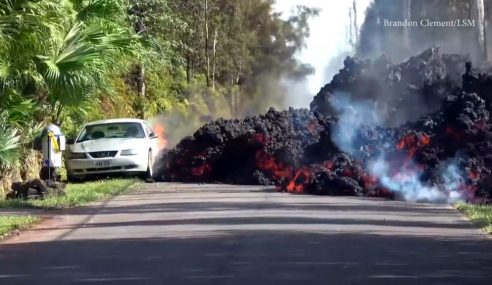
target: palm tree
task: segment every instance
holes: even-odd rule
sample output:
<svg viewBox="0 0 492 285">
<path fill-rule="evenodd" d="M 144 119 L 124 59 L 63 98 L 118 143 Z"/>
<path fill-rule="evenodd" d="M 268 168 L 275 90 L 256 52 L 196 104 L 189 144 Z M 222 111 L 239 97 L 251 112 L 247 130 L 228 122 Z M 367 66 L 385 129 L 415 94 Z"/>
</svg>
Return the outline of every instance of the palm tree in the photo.
<svg viewBox="0 0 492 285">
<path fill-rule="evenodd" d="M 42 75 L 48 89 L 48 95 L 51 105 L 57 109 L 55 120 L 59 121 L 62 110 L 64 106 L 74 105 L 79 104 L 83 101 L 88 99 L 95 89 L 100 89 L 104 84 L 104 75 L 116 65 L 122 53 L 127 52 L 130 45 L 131 38 L 130 34 L 124 31 L 120 31 L 109 33 L 104 33 L 101 24 L 94 24 L 90 26 L 86 26 L 83 22 L 75 22 L 66 32 L 62 37 L 53 39 L 50 43 L 49 54 L 45 55 L 38 55 L 37 57 L 42 63 L 38 70 Z"/>
<path fill-rule="evenodd" d="M 105 74 L 114 71 L 121 59 L 131 52 L 135 40 L 129 24 L 125 22 L 127 5 L 125 0 L 1 0 L 0 5 L 0 107 L 2 111 L 0 123 L 0 166 L 11 164 L 18 153 L 17 149 L 22 140 L 19 134 L 31 133 L 27 131 L 35 117 L 60 121 L 65 106 L 75 106 L 89 99 L 99 90 L 107 90 L 111 84 L 105 81 Z"/>
</svg>

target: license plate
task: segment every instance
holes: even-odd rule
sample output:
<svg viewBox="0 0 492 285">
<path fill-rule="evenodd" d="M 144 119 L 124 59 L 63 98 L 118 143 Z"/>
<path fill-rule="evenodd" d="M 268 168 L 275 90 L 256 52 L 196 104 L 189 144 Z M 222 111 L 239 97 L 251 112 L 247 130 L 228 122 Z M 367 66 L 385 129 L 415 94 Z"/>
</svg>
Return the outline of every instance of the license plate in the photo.
<svg viewBox="0 0 492 285">
<path fill-rule="evenodd" d="M 96 161 L 95 164 L 96 167 L 110 167 L 111 165 L 111 161 Z"/>
</svg>

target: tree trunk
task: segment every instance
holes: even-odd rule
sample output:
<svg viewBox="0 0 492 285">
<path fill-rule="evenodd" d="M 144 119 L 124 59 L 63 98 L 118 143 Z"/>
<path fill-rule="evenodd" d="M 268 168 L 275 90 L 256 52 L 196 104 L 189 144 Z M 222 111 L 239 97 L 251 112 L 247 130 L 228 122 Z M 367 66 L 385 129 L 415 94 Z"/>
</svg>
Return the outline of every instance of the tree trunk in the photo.
<svg viewBox="0 0 492 285">
<path fill-rule="evenodd" d="M 139 67 L 138 85 L 138 93 L 140 97 L 144 98 L 146 97 L 146 93 L 145 74 L 145 68 L 142 62 Z"/>
<path fill-rule="evenodd" d="M 137 85 L 137 92 L 141 103 L 138 105 L 137 112 L 142 119 L 144 116 L 144 110 L 143 106 L 144 100 L 146 96 L 145 75 L 145 68 L 142 61 L 135 67 L 138 68 Z M 146 33 L 146 29 L 145 22 L 143 16 L 139 15 L 137 6 L 135 6 L 137 18 L 134 24 L 134 30 L 137 34 L 142 35 Z"/>
<path fill-rule="evenodd" d="M 63 105 L 60 103 L 58 103 L 58 106 L 54 120 L 55 124 L 61 127 L 63 122 L 61 121 L 62 117 Z"/>
<path fill-rule="evenodd" d="M 231 106 L 231 113 L 232 117 L 235 117 L 235 107 L 236 109 L 235 102 L 235 95 L 233 87 L 234 87 L 234 80 L 232 77 L 231 82 L 231 86 L 229 87 L 231 94 L 230 98 L 231 102 L 230 104 Z"/>
<path fill-rule="evenodd" d="M 411 21 L 411 0 L 404 0 L 403 9 L 403 20 L 408 19 L 406 20 Z M 409 37 L 410 33 L 410 28 L 408 27 L 404 27 L 403 42 L 404 48 L 408 50 L 410 50 L 410 41 Z"/>
<path fill-rule="evenodd" d="M 138 69 L 137 82 L 137 93 L 139 98 L 137 102 L 138 102 L 136 107 L 137 114 L 139 118 L 143 119 L 145 115 L 145 104 L 144 106 L 146 94 L 145 73 L 145 68 L 142 62 L 136 68 Z"/>
<path fill-rule="evenodd" d="M 484 61 L 488 62 L 489 61 L 488 54 L 489 56 L 488 35 L 488 20 L 486 16 L 484 19 L 484 25 L 483 23 L 484 29 Z"/>
<path fill-rule="evenodd" d="M 485 21 L 485 11 L 484 0 L 476 0 L 477 17 L 478 35 L 478 40 L 480 51 L 480 55 L 482 60 L 487 60 L 487 49 L 486 42 Z"/>
<path fill-rule="evenodd" d="M 207 87 L 210 87 L 210 59 L 208 50 L 209 42 L 209 35 L 208 16 L 208 0 L 205 0 L 204 20 L 205 32 L 205 43 L 204 48 L 206 64 L 206 81 Z"/>
<path fill-rule="evenodd" d="M 349 43 L 351 46 L 355 46 L 353 39 L 353 23 L 352 14 L 352 10 L 353 9 L 349 8 L 349 23 L 350 21 L 349 30 Z"/>
<path fill-rule="evenodd" d="M 359 31 L 357 19 L 357 9 L 356 0 L 353 0 L 353 5 L 354 29 L 354 35 L 355 43 L 354 43 L 356 47 L 357 47 L 359 39 L 358 40 L 359 35 Z"/>
<path fill-rule="evenodd" d="M 191 82 L 191 57 L 192 56 L 188 55 L 186 57 L 186 73 L 187 83 L 190 84 Z"/>
<path fill-rule="evenodd" d="M 212 88 L 215 92 L 215 84 L 216 66 L 216 49 L 218 38 L 218 30 L 216 27 L 214 32 L 213 49 L 213 58 L 212 77 Z"/>
</svg>

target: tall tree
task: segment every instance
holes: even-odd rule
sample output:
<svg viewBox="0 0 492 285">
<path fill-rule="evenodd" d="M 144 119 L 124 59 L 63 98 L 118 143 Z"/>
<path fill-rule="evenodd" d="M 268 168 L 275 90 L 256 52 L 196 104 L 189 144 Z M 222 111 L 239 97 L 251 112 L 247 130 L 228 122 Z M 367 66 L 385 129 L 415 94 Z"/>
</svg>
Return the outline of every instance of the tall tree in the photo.
<svg viewBox="0 0 492 285">
<path fill-rule="evenodd" d="M 116 67 L 119 57 L 127 51 L 132 38 L 131 34 L 127 32 L 122 8 L 126 7 L 123 0 L 10 0 L 0 2 L 0 146 L 0 167 L 10 166 L 26 151 L 18 149 L 29 142 L 41 125 L 35 121 L 51 120 L 61 122 L 65 107 L 76 106 L 109 84 L 102 84 L 106 73 Z"/>
<path fill-rule="evenodd" d="M 475 4 L 477 17 L 476 16 L 478 35 L 478 41 L 482 58 L 482 59 L 486 61 L 487 59 L 487 52 L 486 31 L 486 26 L 485 7 L 484 0 L 475 0 Z"/>
</svg>

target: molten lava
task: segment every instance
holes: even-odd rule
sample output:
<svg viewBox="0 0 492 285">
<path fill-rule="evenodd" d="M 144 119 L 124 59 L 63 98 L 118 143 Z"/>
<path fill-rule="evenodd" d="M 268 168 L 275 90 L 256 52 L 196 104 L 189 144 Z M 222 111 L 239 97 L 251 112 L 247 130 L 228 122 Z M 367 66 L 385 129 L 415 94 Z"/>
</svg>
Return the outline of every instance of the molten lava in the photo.
<svg viewBox="0 0 492 285">
<path fill-rule="evenodd" d="M 256 154 L 256 163 L 258 168 L 264 171 L 269 172 L 277 179 L 282 178 L 287 178 L 291 176 L 292 170 L 291 168 L 282 163 L 277 163 L 273 156 L 263 151 L 258 151 Z"/>
<path fill-rule="evenodd" d="M 167 148 L 168 143 L 165 129 L 166 130 L 164 125 L 158 122 L 154 124 L 153 130 L 157 136 L 159 150 L 163 150 Z"/>
<path fill-rule="evenodd" d="M 293 193 L 303 193 L 305 184 L 310 183 L 312 172 L 308 167 L 302 167 L 301 169 L 297 171 L 294 177 L 289 183 L 287 187 L 287 191 Z"/>
<path fill-rule="evenodd" d="M 212 168 L 211 167 L 208 163 L 205 163 L 197 167 L 192 168 L 191 172 L 193 176 L 197 177 L 201 177 L 205 175 L 207 175 L 211 172 Z"/>
<path fill-rule="evenodd" d="M 404 149 L 408 149 L 411 150 L 423 147 L 429 144 L 430 142 L 430 136 L 423 132 L 418 132 L 420 133 L 411 133 L 403 137 L 398 143 L 396 147 L 400 150 Z"/>
<path fill-rule="evenodd" d="M 396 146 L 397 150 L 402 150 L 407 149 L 407 154 L 406 158 L 403 162 L 403 164 L 406 168 L 412 161 L 417 151 L 422 148 L 430 144 L 430 136 L 423 132 L 419 132 L 413 133 L 413 132 L 400 139 Z"/>
</svg>

